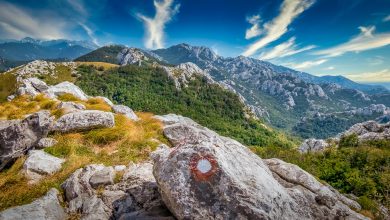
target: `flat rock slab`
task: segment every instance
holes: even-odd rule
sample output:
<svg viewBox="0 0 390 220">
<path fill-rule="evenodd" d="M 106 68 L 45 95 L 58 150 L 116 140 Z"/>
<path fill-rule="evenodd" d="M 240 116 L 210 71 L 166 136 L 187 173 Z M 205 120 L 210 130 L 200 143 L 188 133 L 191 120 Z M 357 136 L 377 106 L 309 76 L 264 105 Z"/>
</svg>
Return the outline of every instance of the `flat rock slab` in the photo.
<svg viewBox="0 0 390 220">
<path fill-rule="evenodd" d="M 109 185 L 114 183 L 115 173 L 115 171 L 113 167 L 106 167 L 102 169 L 97 171 L 93 174 L 89 180 L 90 185 L 95 189 L 102 186 Z"/>
<path fill-rule="evenodd" d="M 29 151 L 28 156 L 23 166 L 23 168 L 26 173 L 27 177 L 31 180 L 32 180 L 32 183 L 36 182 L 40 179 L 41 179 L 43 175 L 49 175 L 53 174 L 57 172 L 61 169 L 62 163 L 66 162 L 64 161 L 66 160 L 59 158 L 55 157 L 41 150 L 33 150 Z"/>
<path fill-rule="evenodd" d="M 52 86 L 49 87 L 44 93 L 51 98 L 56 98 L 60 95 L 67 94 L 71 94 L 77 98 L 83 101 L 87 101 L 88 100 L 88 96 L 77 86 L 72 83 L 68 82 L 63 82 L 56 85 Z"/>
<path fill-rule="evenodd" d="M 59 194 L 58 190 L 53 188 L 44 196 L 29 204 L 10 208 L 0 213 L 0 220 L 26 220 L 30 219 L 35 220 L 62 220 L 67 219 L 67 215 L 62 207 L 58 198 Z"/>
<path fill-rule="evenodd" d="M 113 113 L 109 112 L 105 112 L 96 110 L 86 110 L 82 111 L 74 112 L 64 115 L 57 120 L 54 125 L 53 128 L 54 131 L 63 132 L 81 131 L 94 129 L 99 128 L 106 128 L 115 126 L 115 121 Z"/>
</svg>

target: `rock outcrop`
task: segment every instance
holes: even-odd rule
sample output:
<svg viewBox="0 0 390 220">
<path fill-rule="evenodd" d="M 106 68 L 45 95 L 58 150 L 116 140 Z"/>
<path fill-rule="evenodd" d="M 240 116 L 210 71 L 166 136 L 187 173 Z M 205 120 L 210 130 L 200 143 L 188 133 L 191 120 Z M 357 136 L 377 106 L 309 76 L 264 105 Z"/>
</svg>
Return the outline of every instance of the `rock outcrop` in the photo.
<svg viewBox="0 0 390 220">
<path fill-rule="evenodd" d="M 189 119 L 171 116 L 160 116 L 166 123 L 164 133 L 173 145 L 172 149 L 164 147 L 153 153 L 152 157 L 154 161 L 153 173 L 156 179 L 163 200 L 177 219 L 318 219 L 333 219 L 337 218 L 352 219 L 366 219 L 361 215 L 349 208 L 359 208 L 358 204 L 339 194 L 334 193 L 316 180 L 310 175 L 299 168 L 283 162 L 276 164 L 272 160 L 264 161 L 238 142 L 228 138 L 220 136 L 216 133 L 195 123 Z M 280 171 L 279 176 L 274 175 Z M 290 178 L 285 180 L 281 177 Z M 284 182 L 290 182 L 290 185 Z"/>
<path fill-rule="evenodd" d="M 55 123 L 52 130 L 59 132 L 65 132 L 78 131 L 89 130 L 98 128 L 102 128 L 113 127 L 115 124 L 114 116 L 112 113 L 95 110 L 86 110 L 84 111 L 74 112 L 61 116 Z"/>
<path fill-rule="evenodd" d="M 106 167 L 102 165 L 89 165 L 74 172 L 62 185 L 65 193 L 65 197 L 69 204 L 68 213 L 81 213 L 81 219 L 141 219 L 173 219 L 171 214 L 164 205 L 159 194 L 155 180 L 152 174 L 152 163 L 145 162 L 140 164 L 131 164 L 125 169 L 123 177 L 117 184 L 110 181 L 99 181 L 98 188 L 92 184 L 98 179 L 103 179 L 108 180 L 114 171 L 114 167 Z"/>
<path fill-rule="evenodd" d="M 312 139 L 306 139 L 300 146 L 298 150 L 302 153 L 314 152 L 318 152 L 323 151 L 330 146 L 325 140 L 320 139 L 316 139 L 310 138 Z"/>
<path fill-rule="evenodd" d="M 113 108 L 112 109 L 115 113 L 120 114 L 122 114 L 126 116 L 128 118 L 134 121 L 138 121 L 139 119 L 137 115 L 136 115 L 132 109 L 127 106 L 123 105 L 115 105 L 111 107 Z"/>
<path fill-rule="evenodd" d="M 51 86 L 46 90 L 44 92 L 48 97 L 52 98 L 56 98 L 60 95 L 67 94 L 71 94 L 77 98 L 81 100 L 86 101 L 88 100 L 88 96 L 78 87 L 73 84 L 74 83 L 67 82 L 63 82 L 58 84 L 57 85 Z"/>
<path fill-rule="evenodd" d="M 49 190 L 47 194 L 39 199 L 29 204 L 15 207 L 6 210 L 0 213 L 0 220 L 25 220 L 29 219 L 40 220 L 62 220 L 67 219 L 67 215 L 64 210 L 60 203 L 58 190 L 54 189 Z"/>
<path fill-rule="evenodd" d="M 382 124 L 377 123 L 379 122 L 373 121 L 366 121 L 368 122 L 359 123 L 354 125 L 346 131 L 338 135 L 340 137 L 355 134 L 357 135 L 359 140 L 361 141 L 376 140 L 386 139 L 390 139 L 390 123 Z"/>
<path fill-rule="evenodd" d="M 46 137 L 53 123 L 54 118 L 50 116 L 50 112 L 46 111 L 41 111 L 36 113 L 35 113 L 22 120 L 10 121 L 7 125 L 0 128 L 0 170 L 1 170 L 16 159 L 26 153 L 30 149 L 36 145 L 40 139 Z"/>
</svg>

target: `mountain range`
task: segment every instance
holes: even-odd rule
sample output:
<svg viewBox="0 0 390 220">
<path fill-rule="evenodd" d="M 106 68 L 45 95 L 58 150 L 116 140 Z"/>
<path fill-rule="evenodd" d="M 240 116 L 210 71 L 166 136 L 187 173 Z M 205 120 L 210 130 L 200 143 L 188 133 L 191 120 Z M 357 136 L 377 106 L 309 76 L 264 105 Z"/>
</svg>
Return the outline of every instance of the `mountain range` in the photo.
<svg viewBox="0 0 390 220">
<path fill-rule="evenodd" d="M 27 37 L 20 40 L 0 40 L 0 69 L 8 69 L 27 62 L 38 59 L 51 60 L 72 60 L 89 52 L 98 48 L 96 44 L 86 41 L 78 41 L 61 39 L 55 40 L 39 40 Z"/>
</svg>

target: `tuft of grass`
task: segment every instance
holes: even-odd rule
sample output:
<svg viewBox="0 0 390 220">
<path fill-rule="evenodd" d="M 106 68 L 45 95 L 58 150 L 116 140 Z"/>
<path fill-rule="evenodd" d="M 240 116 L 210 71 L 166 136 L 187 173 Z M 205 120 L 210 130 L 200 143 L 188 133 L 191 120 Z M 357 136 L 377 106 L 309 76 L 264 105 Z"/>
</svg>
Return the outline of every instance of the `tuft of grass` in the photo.
<svg viewBox="0 0 390 220">
<path fill-rule="evenodd" d="M 17 89 L 17 80 L 15 75 L 11 72 L 7 72 L 5 73 L 1 73 L 0 76 L 0 103 L 6 101 L 8 96 L 11 95 L 15 93 Z"/>
<path fill-rule="evenodd" d="M 87 109 L 92 110 L 110 111 L 112 110 L 110 106 L 101 98 L 91 98 L 86 102 L 84 103 L 80 102 L 85 105 Z"/>
<path fill-rule="evenodd" d="M 66 94 L 62 94 L 57 97 L 58 100 L 66 102 L 67 101 L 79 101 L 79 99 L 72 94 L 68 93 L 64 93 Z"/>
</svg>

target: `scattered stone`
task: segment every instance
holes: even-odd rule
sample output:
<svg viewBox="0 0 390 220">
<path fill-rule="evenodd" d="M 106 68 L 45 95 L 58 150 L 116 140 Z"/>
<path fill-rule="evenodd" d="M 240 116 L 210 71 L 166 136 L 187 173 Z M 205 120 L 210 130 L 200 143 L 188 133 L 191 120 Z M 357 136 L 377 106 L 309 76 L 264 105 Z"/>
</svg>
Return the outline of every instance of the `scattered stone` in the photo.
<svg viewBox="0 0 390 220">
<path fill-rule="evenodd" d="M 28 219 L 41 220 L 62 220 L 67 219 L 67 215 L 64 210 L 59 201 L 58 197 L 60 197 L 58 190 L 51 188 L 46 195 L 40 198 L 29 204 L 10 208 L 0 213 L 0 220 L 24 220 Z"/>
<path fill-rule="evenodd" d="M 127 167 L 124 165 L 116 165 L 118 166 L 114 166 L 114 169 L 116 172 L 120 172 L 126 170 Z"/>
<path fill-rule="evenodd" d="M 0 126 L 0 170 L 9 165 L 15 160 L 19 157 L 25 154 L 28 150 L 37 145 L 38 141 L 43 138 L 46 137 L 53 123 L 54 118 L 50 116 L 50 111 L 40 111 L 29 116 L 22 120 L 13 120 L 10 122 L 2 122 L 3 126 Z"/>
<path fill-rule="evenodd" d="M 86 110 L 84 111 L 74 112 L 64 115 L 57 120 L 54 125 L 53 128 L 54 131 L 63 132 L 79 131 L 88 130 L 99 128 L 104 128 L 113 127 L 115 124 L 114 116 L 112 113 L 95 110 Z"/>
<path fill-rule="evenodd" d="M 302 153 L 314 152 L 318 152 L 323 151 L 330 146 L 325 140 L 319 139 L 320 140 L 316 139 L 310 138 L 312 139 L 306 139 L 301 145 L 298 150 Z"/>
<path fill-rule="evenodd" d="M 57 144 L 58 142 L 58 141 L 52 138 L 44 138 L 40 139 L 37 145 L 37 148 L 40 149 L 51 147 Z"/>
<path fill-rule="evenodd" d="M 66 114 L 79 111 L 85 110 L 86 108 L 83 104 L 72 102 L 60 102 L 57 106 L 56 108 L 58 109 L 62 109 L 63 110 L 63 114 Z"/>
<path fill-rule="evenodd" d="M 66 162 L 65 161 L 65 160 L 53 156 L 41 150 L 30 150 L 28 154 L 28 156 L 25 162 L 24 161 L 23 169 L 25 172 L 27 177 L 31 180 L 30 183 L 35 183 L 39 181 L 43 176 L 44 175 L 49 175 L 53 174 L 57 172 L 61 169 L 62 163 Z"/>
<path fill-rule="evenodd" d="M 261 158 L 251 152 L 248 148 L 229 138 L 220 136 L 216 133 L 193 122 L 185 123 L 191 119 L 187 119 L 177 123 L 169 122 L 164 128 L 164 134 L 175 147 L 170 149 L 163 146 L 151 155 L 154 161 L 153 172 L 163 200 L 177 219 L 310 219 L 333 219 L 337 218 L 354 219 L 367 219 L 349 208 L 338 195 L 320 187 L 319 182 L 313 182 L 315 178 L 306 173 L 300 172 L 296 169 L 289 169 L 283 174 L 294 181 L 285 180 L 288 184 L 284 184 L 283 179 L 275 175 L 270 163 L 265 164 Z M 295 183 L 311 183 L 306 186 Z M 319 191 L 311 191 L 306 188 Z M 170 114 L 169 118 L 173 118 Z"/>
<path fill-rule="evenodd" d="M 112 106 L 113 111 L 118 114 L 123 114 L 128 118 L 132 120 L 137 121 L 139 120 L 138 116 L 136 115 L 132 109 L 126 106 L 122 105 L 116 105 Z"/>
</svg>

